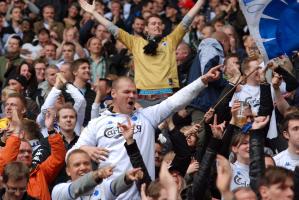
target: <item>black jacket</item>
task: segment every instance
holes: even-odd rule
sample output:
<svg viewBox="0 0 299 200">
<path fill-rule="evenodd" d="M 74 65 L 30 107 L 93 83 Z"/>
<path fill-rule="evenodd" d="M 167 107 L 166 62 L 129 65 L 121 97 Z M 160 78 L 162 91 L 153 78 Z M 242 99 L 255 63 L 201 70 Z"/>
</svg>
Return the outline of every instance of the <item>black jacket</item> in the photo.
<svg viewBox="0 0 299 200">
<path fill-rule="evenodd" d="M 86 101 L 86 105 L 85 116 L 83 124 L 84 127 L 87 126 L 87 125 L 91 118 L 91 113 L 92 105 L 94 102 L 96 95 L 96 93 L 91 89 L 91 85 L 88 83 L 86 86 L 86 93 L 85 91 L 84 97 Z"/>
<path fill-rule="evenodd" d="M 142 170 L 144 175 L 143 174 L 143 179 L 137 182 L 137 186 L 140 191 L 141 184 L 146 183 L 146 185 L 149 185 L 151 181 L 151 177 L 150 177 L 147 169 L 144 162 L 141 154 L 140 153 L 139 149 L 135 140 L 133 141 L 135 142 L 129 145 L 126 142 L 124 145 L 125 147 L 131 163 L 134 168 L 139 168 L 139 166 Z"/>
</svg>

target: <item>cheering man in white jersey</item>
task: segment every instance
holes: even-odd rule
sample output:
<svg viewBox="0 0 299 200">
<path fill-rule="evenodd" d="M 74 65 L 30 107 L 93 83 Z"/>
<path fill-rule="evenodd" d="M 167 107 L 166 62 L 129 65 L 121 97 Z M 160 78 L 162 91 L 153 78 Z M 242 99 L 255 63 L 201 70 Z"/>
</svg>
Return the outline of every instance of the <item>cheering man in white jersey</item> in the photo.
<svg viewBox="0 0 299 200">
<path fill-rule="evenodd" d="M 99 167 L 108 166 L 115 166 L 113 175 L 103 182 L 108 186 L 111 181 L 128 169 L 132 168 L 129 158 L 124 147 L 125 140 L 122 135 L 117 125 L 119 123 L 127 123 L 127 116 L 129 116 L 134 125 L 134 136 L 150 175 L 153 180 L 155 176 L 154 145 L 154 130 L 164 119 L 183 108 L 190 103 L 192 99 L 196 97 L 199 93 L 210 82 L 218 79 L 220 74 L 219 70 L 220 66 L 218 66 L 213 68 L 207 73 L 196 80 L 159 104 L 142 109 L 135 109 L 134 105 L 136 100 L 136 87 L 133 81 L 126 77 L 121 77 L 113 82 L 111 94 L 113 98 L 112 108 L 101 113 L 101 116 L 90 121 L 88 125 L 82 132 L 78 141 L 73 148 L 79 148 L 83 146 L 91 146 L 104 148 L 109 151 L 108 157 L 100 163 Z M 129 190 L 118 197 L 120 199 L 128 199 L 133 200 L 140 199 L 136 186 L 134 184 Z M 117 197 L 106 197 L 106 199 L 114 199 Z M 100 160 L 101 156 L 99 151 L 98 157 Z"/>
<path fill-rule="evenodd" d="M 277 166 L 280 166 L 288 169 L 294 171 L 295 167 L 299 165 L 299 117 L 299 113 L 298 112 L 294 112 L 287 115 L 284 119 L 282 127 L 284 136 L 288 141 L 288 148 L 275 156 L 274 157 L 275 162 Z"/>
</svg>

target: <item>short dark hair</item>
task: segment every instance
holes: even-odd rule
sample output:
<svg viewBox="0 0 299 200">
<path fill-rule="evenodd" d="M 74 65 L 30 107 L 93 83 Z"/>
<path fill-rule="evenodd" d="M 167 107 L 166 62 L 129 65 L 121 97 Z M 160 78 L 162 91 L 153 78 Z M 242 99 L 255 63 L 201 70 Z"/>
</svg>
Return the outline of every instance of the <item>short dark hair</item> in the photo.
<svg viewBox="0 0 299 200">
<path fill-rule="evenodd" d="M 299 112 L 297 111 L 293 112 L 292 112 L 286 115 L 284 118 L 282 122 L 282 131 L 287 131 L 288 129 L 289 121 L 292 120 L 299 120 Z"/>
<path fill-rule="evenodd" d="M 50 4 L 47 4 L 42 7 L 42 11 L 44 12 L 45 8 L 51 8 L 55 10 L 55 7 L 54 6 Z"/>
<path fill-rule="evenodd" d="M 139 16 L 135 16 L 133 20 L 133 24 L 137 19 L 142 20 L 144 21 L 145 19 L 143 17 Z"/>
<path fill-rule="evenodd" d="M 15 39 L 18 40 L 19 46 L 20 48 L 23 44 L 23 42 L 20 36 L 16 35 L 14 35 L 10 37 L 9 40 L 11 39 Z"/>
<path fill-rule="evenodd" d="M 17 161 L 13 161 L 5 166 L 3 174 L 3 182 L 6 183 L 8 182 L 8 180 L 18 181 L 23 179 L 25 178 L 28 182 L 29 178 L 29 169 L 24 163 Z"/>
<path fill-rule="evenodd" d="M 89 61 L 87 59 L 83 58 L 80 58 L 74 61 L 73 62 L 71 66 L 71 69 L 72 73 L 77 72 L 78 68 L 79 70 L 80 65 L 85 64 L 83 63 L 88 63 L 89 65 Z"/>
<path fill-rule="evenodd" d="M 227 65 L 228 60 L 231 58 L 238 58 L 239 60 L 239 56 L 235 53 L 232 53 L 226 56 L 224 61 L 224 65 Z"/>
<path fill-rule="evenodd" d="M 41 63 L 45 64 L 46 68 L 48 65 L 48 61 L 44 58 L 38 58 L 40 59 L 36 59 L 33 63 L 34 68 L 36 64 Z"/>
<path fill-rule="evenodd" d="M 241 66 L 241 70 L 242 74 L 245 74 L 245 71 L 247 71 L 249 67 L 249 63 L 255 61 L 259 60 L 258 56 L 254 56 L 256 55 L 252 56 L 251 56 L 244 59 Z"/>
<path fill-rule="evenodd" d="M 259 182 L 259 187 L 264 186 L 268 187 L 272 185 L 280 183 L 283 184 L 285 183 L 287 179 L 293 180 L 293 176 L 294 176 L 293 172 L 285 168 L 274 166 L 276 167 L 270 166 L 272 167 L 267 168 L 263 177 L 262 176 Z"/>
<path fill-rule="evenodd" d="M 87 152 L 81 149 L 75 149 L 73 150 L 67 155 L 66 160 L 66 166 L 69 167 L 70 161 L 71 156 L 75 154 L 85 154 L 86 155 L 91 159 Z"/>
<path fill-rule="evenodd" d="M 26 137 L 28 140 L 39 139 L 41 138 L 40 128 L 38 124 L 33 120 L 32 120 L 25 118 L 22 121 L 22 129 L 24 130 L 27 137 Z"/>
<path fill-rule="evenodd" d="M 75 53 L 76 48 L 75 44 L 72 42 L 68 42 L 68 41 L 64 43 L 63 46 L 72 46 L 72 47 Z"/>
</svg>

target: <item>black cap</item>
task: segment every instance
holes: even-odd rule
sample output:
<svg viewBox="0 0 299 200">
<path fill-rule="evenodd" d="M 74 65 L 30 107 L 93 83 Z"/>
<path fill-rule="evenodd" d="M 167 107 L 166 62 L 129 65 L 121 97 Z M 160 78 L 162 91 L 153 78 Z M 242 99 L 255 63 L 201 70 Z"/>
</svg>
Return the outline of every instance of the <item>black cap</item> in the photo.
<svg viewBox="0 0 299 200">
<path fill-rule="evenodd" d="M 27 86 L 27 81 L 26 77 L 25 77 L 22 75 L 13 75 L 7 79 L 9 80 L 7 81 L 11 80 L 15 80 L 18 81 L 25 89 Z"/>
</svg>

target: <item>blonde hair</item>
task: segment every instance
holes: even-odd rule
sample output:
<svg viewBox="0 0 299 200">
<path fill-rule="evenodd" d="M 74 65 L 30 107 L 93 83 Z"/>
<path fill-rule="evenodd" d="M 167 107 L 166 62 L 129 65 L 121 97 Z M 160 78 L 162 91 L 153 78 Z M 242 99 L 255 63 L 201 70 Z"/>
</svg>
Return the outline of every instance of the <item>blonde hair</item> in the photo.
<svg viewBox="0 0 299 200">
<path fill-rule="evenodd" d="M 1 94 L 1 98 L 2 102 L 5 102 L 7 98 L 8 98 L 10 94 L 17 93 L 16 91 L 12 89 L 7 86 L 2 90 Z"/>
</svg>

